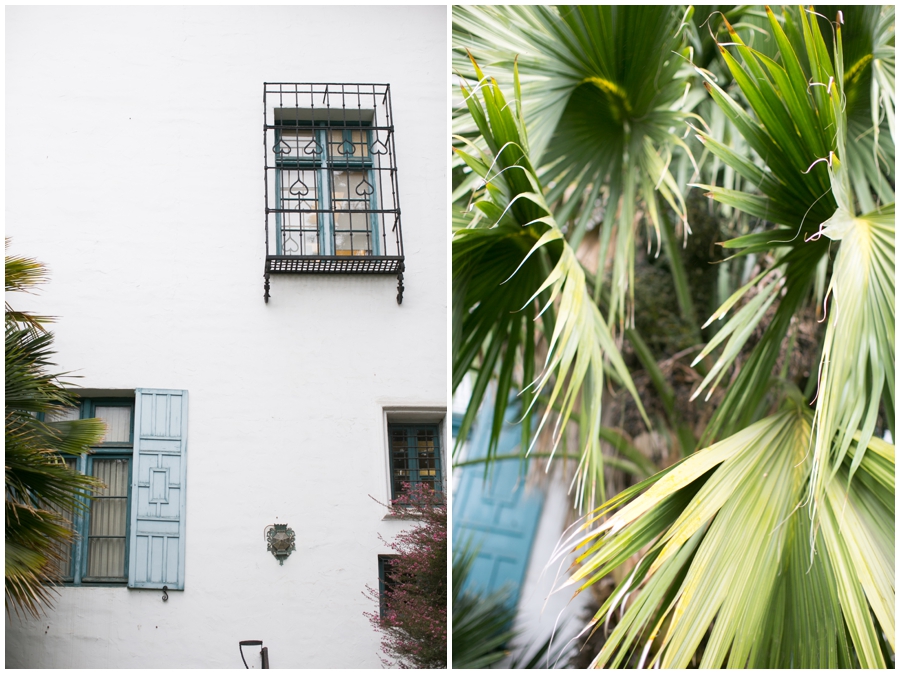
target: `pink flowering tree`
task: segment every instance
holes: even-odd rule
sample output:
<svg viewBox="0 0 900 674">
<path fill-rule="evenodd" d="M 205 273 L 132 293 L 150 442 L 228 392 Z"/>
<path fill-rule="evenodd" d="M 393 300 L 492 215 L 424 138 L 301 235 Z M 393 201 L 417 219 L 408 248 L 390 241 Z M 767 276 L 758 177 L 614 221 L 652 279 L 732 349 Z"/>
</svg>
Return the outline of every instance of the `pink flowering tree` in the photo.
<svg viewBox="0 0 900 674">
<path fill-rule="evenodd" d="M 382 633 L 382 663 L 403 668 L 447 668 L 447 509 L 443 494 L 432 490 L 429 486 L 421 484 L 403 490 L 400 496 L 389 505 L 392 516 L 416 520 L 415 526 L 403 531 L 387 544 L 398 556 L 391 558 L 382 591 L 367 587 L 369 595 L 379 603 L 379 610 L 366 614 L 374 628 Z"/>
</svg>

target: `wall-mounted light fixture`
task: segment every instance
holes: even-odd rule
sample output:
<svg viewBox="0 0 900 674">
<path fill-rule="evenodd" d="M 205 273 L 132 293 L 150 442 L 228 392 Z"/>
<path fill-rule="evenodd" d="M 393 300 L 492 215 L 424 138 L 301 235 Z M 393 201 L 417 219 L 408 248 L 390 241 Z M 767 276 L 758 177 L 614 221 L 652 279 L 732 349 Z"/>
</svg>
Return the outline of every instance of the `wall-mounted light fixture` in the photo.
<svg viewBox="0 0 900 674">
<path fill-rule="evenodd" d="M 283 566 L 283 561 L 296 549 L 295 540 L 295 534 L 293 530 L 289 528 L 287 524 L 273 524 L 266 527 L 264 531 L 267 542 L 267 550 L 271 552 L 279 562 Z"/>
<path fill-rule="evenodd" d="M 239 648 L 244 665 L 246 669 L 249 669 L 242 650 L 244 646 L 262 646 L 263 642 L 262 640 L 245 640 L 239 642 Z M 269 669 L 268 651 L 268 647 L 262 647 L 260 653 L 261 660 L 263 669 Z"/>
</svg>

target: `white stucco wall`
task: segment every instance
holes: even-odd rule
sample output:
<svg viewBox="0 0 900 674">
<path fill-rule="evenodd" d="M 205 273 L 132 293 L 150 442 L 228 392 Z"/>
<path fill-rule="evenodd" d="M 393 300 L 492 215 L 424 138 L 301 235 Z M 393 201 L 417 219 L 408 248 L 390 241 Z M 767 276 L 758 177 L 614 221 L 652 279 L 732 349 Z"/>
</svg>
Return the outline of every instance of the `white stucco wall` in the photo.
<svg viewBox="0 0 900 674">
<path fill-rule="evenodd" d="M 185 590 L 161 602 L 161 592 L 91 587 L 63 587 L 55 609 L 39 620 L 6 619 L 6 667 L 241 667 L 238 640 L 263 639 L 273 667 L 378 667 L 379 638 L 362 613 L 374 609 L 363 589 L 377 582 L 377 554 L 389 552 L 377 536 L 392 537 L 404 524 L 382 519 L 389 488 L 385 409 L 430 409 L 441 418 L 446 407 L 447 300 L 446 185 L 446 7 L 401 7 L 133 7 L 121 8 L 15 7 L 6 9 L 6 235 L 13 237 L 10 252 L 35 257 L 48 265 L 53 279 L 39 296 L 14 296 L 14 306 L 61 317 L 54 328 L 60 370 L 77 370 L 82 386 L 95 389 L 174 388 L 189 390 Z M 263 82 L 386 82 L 391 84 L 406 265 L 404 302 L 398 307 L 393 276 L 273 276 L 270 304 L 263 303 L 264 232 L 261 119 Z M 266 549 L 263 528 L 275 522 L 288 522 L 297 534 L 297 549 L 281 567 Z"/>
</svg>

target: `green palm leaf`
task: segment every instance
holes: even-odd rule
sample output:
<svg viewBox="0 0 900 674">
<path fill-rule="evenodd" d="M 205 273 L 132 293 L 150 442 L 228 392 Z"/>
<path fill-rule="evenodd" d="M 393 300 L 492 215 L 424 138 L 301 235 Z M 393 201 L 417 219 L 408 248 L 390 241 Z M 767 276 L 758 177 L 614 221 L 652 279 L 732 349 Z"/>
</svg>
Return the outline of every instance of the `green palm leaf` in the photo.
<svg viewBox="0 0 900 674">
<path fill-rule="evenodd" d="M 865 476 L 850 493 L 836 480 L 824 507 L 822 533 L 810 558 L 810 518 L 801 504 L 808 489 L 812 460 L 808 453 L 811 428 L 810 415 L 791 403 L 791 409 L 760 421 L 727 439 L 694 454 L 664 473 L 621 495 L 610 507 L 618 508 L 600 527 L 588 519 L 581 530 L 560 545 L 561 556 L 573 545 L 581 551 L 579 568 L 566 583 L 584 589 L 641 549 L 641 560 L 625 583 L 597 613 L 591 623 L 597 629 L 632 590 L 641 590 L 598 654 L 594 666 L 655 665 L 683 668 L 701 651 L 700 667 L 817 667 L 886 666 L 879 643 L 886 638 L 893 649 L 893 491 L 881 479 L 893 473 L 894 449 L 876 438 L 878 458 L 858 468 Z M 635 650 L 645 635 L 650 634 L 643 655 Z M 858 443 L 851 452 L 859 456 Z"/>
<path fill-rule="evenodd" d="M 559 224 L 568 224 L 568 238 L 576 249 L 584 235 L 595 203 L 603 190 L 606 200 L 600 256 L 602 270 L 610 245 L 614 245 L 612 280 L 608 320 L 620 328 L 633 327 L 635 223 L 638 203 L 645 206 L 648 240 L 653 242 L 659 255 L 669 223 L 657 200 L 662 197 L 689 231 L 683 195 L 669 168 L 687 146 L 680 138 L 697 98 L 686 96 L 691 72 L 677 52 L 684 49 L 687 38 L 681 28 L 693 12 L 673 7 L 607 6 L 538 7 L 454 7 L 454 44 L 462 45 L 479 60 L 500 67 L 499 84 L 512 86 L 511 75 L 514 60 L 522 74 L 520 115 L 529 130 L 530 144 L 526 148 L 542 185 L 550 185 L 545 197 Z M 477 115 L 461 107 L 453 124 L 459 137 L 479 140 Z M 672 263 L 679 304 L 688 322 L 696 321 L 683 271 Z M 468 77 L 472 72 L 466 52 L 458 47 L 454 54 L 454 68 Z M 595 302 L 599 298 L 604 278 L 599 274 L 594 291 Z"/>
<path fill-rule="evenodd" d="M 525 129 L 495 82 L 489 81 L 475 64 L 479 80 L 478 91 L 463 87 L 464 96 L 489 151 L 456 151 L 485 182 L 484 196 L 473 204 L 479 211 L 466 228 L 456 230 L 453 237 L 454 348 L 453 353 L 454 390 L 465 372 L 476 367 L 478 373 L 458 437 L 466 437 L 492 377 L 498 378 L 489 460 L 494 455 L 517 368 L 521 367 L 524 410 L 526 416 L 542 393 L 548 395 L 536 435 L 548 425 L 555 404 L 560 410 L 554 426 L 552 455 L 561 441 L 562 432 L 580 400 L 582 425 L 582 454 L 575 481 L 576 503 L 593 507 L 605 497 L 600 439 L 600 412 L 606 359 L 644 412 L 631 379 L 608 328 L 587 287 L 583 270 L 552 214 L 528 156 Z M 534 326 L 536 318 L 540 324 L 547 356 L 540 360 Z M 522 423 L 524 446 L 529 447 L 530 426 Z"/>
<path fill-rule="evenodd" d="M 818 20 L 804 10 L 778 17 L 767 10 L 778 51 L 776 60 L 746 46 L 734 30 L 730 34 L 737 59 L 722 46 L 722 55 L 750 112 L 706 74 L 709 93 L 763 163 L 739 156 L 707 132 L 697 132 L 709 150 L 759 190 L 754 194 L 703 185 L 715 200 L 780 225 L 774 231 L 749 235 L 726 245 L 749 254 L 772 251 L 776 262 L 731 297 L 710 320 L 736 312 L 702 354 L 722 351 L 697 393 L 716 384 L 773 305 L 774 315 L 710 422 L 701 443 L 726 437 L 612 500 L 585 521 L 583 530 L 562 544 L 559 555 L 573 545 L 582 551 L 579 568 L 567 583 L 585 589 L 638 552 L 642 557 L 629 578 L 593 618 L 595 630 L 636 588 L 640 590 L 595 660 L 596 666 L 640 665 L 722 667 L 885 667 L 894 648 L 894 448 L 873 435 L 880 412 L 893 431 L 894 237 L 893 189 L 879 164 L 848 150 L 848 95 L 842 85 L 857 86 L 857 80 L 844 74 L 841 27 L 836 27 L 834 48 L 827 50 Z M 799 391 L 789 392 L 780 413 L 755 422 L 791 319 L 822 277 L 828 241 L 839 242 L 829 285 L 830 301 L 814 418 L 810 418 Z"/>
<path fill-rule="evenodd" d="M 783 226 L 771 234 L 762 233 L 730 242 L 725 246 L 744 249 L 742 254 L 779 250 L 762 291 L 729 321 L 722 337 L 704 351 L 707 356 L 724 336 L 731 338 L 697 392 L 718 382 L 764 314 L 754 309 L 767 291 L 770 298 L 777 282 L 785 286 L 772 322 L 708 426 L 703 441 L 731 433 L 752 420 L 745 411 L 757 409 L 769 387 L 769 375 L 792 316 L 814 285 L 824 287 L 824 256 L 829 247 L 819 233 L 837 215 L 842 219 L 852 218 L 859 205 L 873 203 L 871 195 L 884 194 L 885 176 L 869 158 L 848 152 L 846 110 L 840 28 L 836 29 L 835 62 L 831 61 L 817 20 L 810 20 L 807 10 L 785 15 L 785 28 L 799 23 L 792 39 L 771 10 L 767 10 L 772 33 L 779 48 L 779 63 L 745 46 L 733 28 L 729 34 L 742 61 L 738 63 L 723 46 L 722 55 L 756 118 L 703 72 L 711 95 L 765 164 L 764 168 L 736 154 L 706 133 L 698 130 L 698 137 L 712 153 L 758 188 L 760 195 L 702 185 L 715 200 Z M 893 299 L 893 283 L 885 279 L 883 265 L 893 265 L 893 205 L 886 206 L 872 214 L 886 224 L 880 225 L 879 250 L 874 258 L 877 292 Z M 862 400 L 868 400 L 867 428 L 873 428 L 882 388 L 878 374 Z M 881 348 L 891 350 L 878 356 L 872 367 L 892 371 L 893 342 L 889 339 Z M 828 432 L 844 424 L 846 437 L 852 436 L 858 426 L 847 417 L 837 421 L 829 411 Z M 880 334 L 893 334 L 893 310 L 877 319 Z M 893 387 L 889 386 L 884 398 L 892 425 Z M 722 318 L 735 303 L 729 300 L 713 317 Z M 871 43 L 856 37 L 854 49 L 859 50 Z M 820 456 L 831 441 L 823 438 L 817 449 Z M 850 87 L 859 87 L 858 77 L 849 77 Z M 847 158 L 830 167 L 832 156 Z M 835 274 L 832 280 L 833 289 L 843 275 Z M 878 338 L 873 334 L 864 338 L 869 345 Z M 735 295 L 743 295 L 751 286 L 746 286 Z M 862 100 L 855 89 L 854 100 Z"/>
<path fill-rule="evenodd" d="M 5 404 L 6 541 L 5 548 L 6 608 L 37 617 L 46 606 L 52 605 L 53 583 L 59 581 L 58 569 L 64 558 L 63 551 L 74 537 L 64 513 L 85 507 L 86 499 L 103 483 L 68 469 L 62 454 L 76 456 L 90 451 L 90 446 L 98 444 L 105 432 L 105 425 L 98 419 L 58 422 L 40 420 L 77 404 L 77 398 L 63 388 L 62 375 L 51 373 L 53 336 L 42 327 L 46 319 L 11 309 L 8 303 L 5 318 Z M 46 269 L 33 260 L 7 255 L 6 264 L 6 291 L 27 291 L 46 279 Z"/>
<path fill-rule="evenodd" d="M 854 434 L 861 428 L 863 450 L 874 430 L 882 401 L 893 429 L 894 233 L 894 203 L 857 218 L 858 208 L 872 204 L 872 195 L 883 192 L 882 178 L 870 184 L 863 166 L 871 158 L 848 154 L 845 81 L 854 86 L 865 58 L 860 59 L 850 73 L 844 74 L 841 25 L 836 26 L 832 64 L 818 22 L 803 11 L 798 14 L 802 35 L 802 49 L 791 42 L 771 10 L 767 10 L 781 56 L 782 65 L 744 46 L 734 30 L 730 33 L 743 62 L 742 66 L 723 48 L 721 53 L 759 120 L 753 120 L 729 96 L 709 81 L 708 89 L 761 157 L 765 157 L 769 169 L 761 169 L 736 156 L 704 133 L 698 134 L 712 151 L 758 186 L 765 196 L 754 196 L 709 187 L 712 198 L 791 228 L 771 238 L 769 246 L 787 245 L 795 251 L 780 258 L 788 271 L 778 279 L 782 283 L 809 285 L 809 270 L 818 263 L 815 247 L 821 248 L 820 236 L 842 243 L 836 257 L 829 289 L 833 301 L 823 349 L 815 433 L 814 499 L 821 501 L 825 483 L 841 463 Z M 732 337 L 698 392 L 714 378 L 721 377 L 762 317 L 762 301 L 772 299 L 773 282 L 737 313 L 702 354 L 707 355 L 726 335 Z M 792 258 L 807 257 L 797 273 L 790 273 Z M 747 386 L 736 389 L 746 396 Z M 891 120 L 893 108 L 884 111 Z M 809 68 L 810 84 L 803 66 Z M 785 235 L 795 228 L 792 238 Z"/>
</svg>

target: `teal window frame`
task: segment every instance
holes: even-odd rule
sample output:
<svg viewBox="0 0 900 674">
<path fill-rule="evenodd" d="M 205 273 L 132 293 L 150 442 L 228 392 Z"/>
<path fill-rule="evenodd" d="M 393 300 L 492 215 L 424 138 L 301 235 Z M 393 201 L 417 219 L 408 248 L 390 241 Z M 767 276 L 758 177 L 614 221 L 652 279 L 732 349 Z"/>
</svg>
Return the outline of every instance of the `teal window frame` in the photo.
<svg viewBox="0 0 900 674">
<path fill-rule="evenodd" d="M 63 584 L 75 586 L 126 586 L 128 579 L 128 564 L 130 548 L 130 528 L 132 501 L 132 483 L 134 432 L 134 398 L 84 398 L 80 400 L 79 419 L 96 418 L 96 407 L 127 407 L 131 410 L 128 442 L 105 442 L 91 448 L 91 453 L 76 457 L 63 455 L 64 460 L 75 462 L 74 468 L 83 474 L 93 475 L 94 460 L 128 460 L 127 496 L 125 520 L 125 541 L 123 575 L 117 578 L 93 577 L 87 576 L 90 533 L 90 522 L 93 511 L 91 499 L 83 498 L 84 508 L 73 513 L 72 519 L 75 538 L 71 545 L 70 564 L 67 575 L 63 577 Z"/>
<path fill-rule="evenodd" d="M 283 129 L 314 130 L 314 139 L 321 151 L 313 153 L 310 159 L 275 153 L 275 184 L 276 204 L 279 209 L 286 209 L 283 190 L 283 171 L 315 171 L 316 176 L 318 252 L 311 255 L 302 251 L 297 254 L 305 257 L 334 256 L 338 254 L 334 248 L 336 231 L 335 226 L 335 211 L 332 200 L 334 186 L 333 175 L 340 170 L 365 172 L 365 180 L 372 188 L 372 193 L 368 195 L 369 225 L 368 231 L 370 244 L 367 255 L 382 256 L 378 213 L 378 188 L 376 184 L 373 155 L 371 151 L 373 140 L 369 122 L 347 122 L 339 124 L 332 122 L 294 122 L 290 120 L 277 120 L 275 131 L 275 147 L 281 146 Z M 365 129 L 365 143 L 368 150 L 365 157 L 347 154 L 331 157 L 329 135 L 333 131 L 342 131 L 342 140 L 340 144 L 353 143 L 352 132 Z M 276 255 L 295 254 L 284 252 L 282 243 L 283 213 L 275 211 Z"/>
<path fill-rule="evenodd" d="M 405 461 L 409 479 L 404 483 L 415 484 L 425 482 L 430 483 L 436 491 L 443 492 L 443 472 L 441 450 L 442 451 L 440 425 L 435 423 L 400 423 L 390 422 L 388 426 L 390 474 L 391 482 L 391 500 L 395 500 L 400 494 L 400 485 L 405 482 L 397 480 L 395 462 L 399 458 L 395 452 L 394 441 L 394 432 L 398 430 L 405 430 L 407 443 Z M 427 431 L 431 433 L 434 440 L 433 453 L 434 469 L 435 473 L 429 481 L 420 479 L 420 462 L 422 458 L 428 458 L 420 456 L 420 449 L 416 440 L 419 431 Z"/>
</svg>

